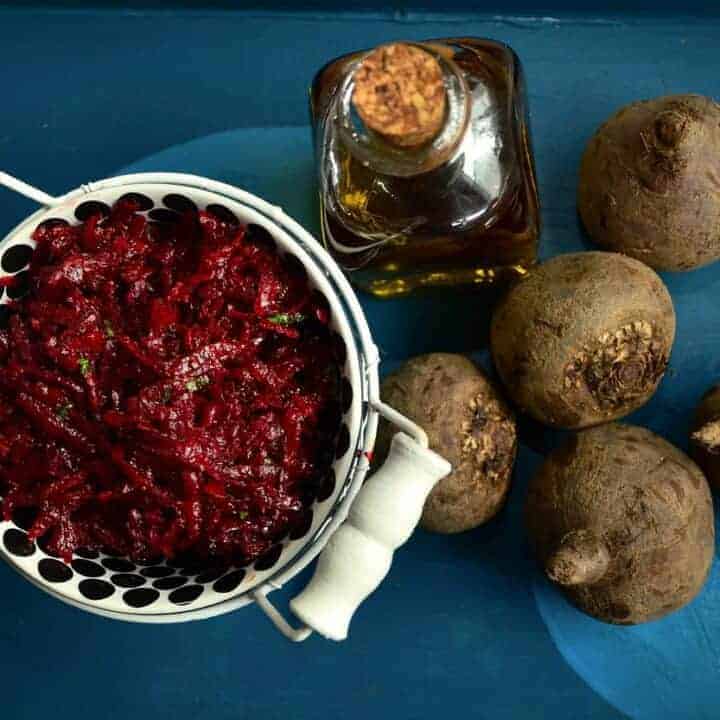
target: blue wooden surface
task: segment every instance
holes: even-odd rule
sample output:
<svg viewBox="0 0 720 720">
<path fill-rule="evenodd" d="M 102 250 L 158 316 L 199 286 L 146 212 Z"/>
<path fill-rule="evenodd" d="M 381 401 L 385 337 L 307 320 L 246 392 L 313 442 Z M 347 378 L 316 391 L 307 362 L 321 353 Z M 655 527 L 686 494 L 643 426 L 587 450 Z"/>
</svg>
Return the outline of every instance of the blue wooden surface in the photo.
<svg viewBox="0 0 720 720">
<path fill-rule="evenodd" d="M 557 13 L 572 13 L 576 15 L 600 15 L 605 18 L 615 13 L 626 16 L 630 13 L 656 16 L 664 14 L 677 18 L 682 15 L 695 16 L 720 15 L 720 9 L 707 0 L 685 0 L 681 6 L 670 0 L 587 0 L 581 4 L 574 0 L 549 0 L 542 2 L 535 0 L 486 0 L 482 2 L 475 0 L 386 0 L 346 0 L 340 5 L 334 0 L 274 0 L 270 3 L 262 0 L 93 0 L 45 0 L 29 3 L 24 0 L 10 0 L 6 5 L 26 7 L 32 5 L 39 7 L 65 9 L 104 8 L 130 9 L 197 10 L 217 10 L 281 12 L 296 12 L 331 13 L 336 16 L 340 13 L 357 12 L 378 12 L 386 16 L 432 12 L 441 13 L 444 17 L 453 12 L 511 16 L 516 15 L 545 16 Z"/>
<path fill-rule="evenodd" d="M 8 720 L 49 716 L 63 720 L 91 714 L 111 720 L 132 717 L 288 720 L 391 718 L 422 720 L 438 717 L 591 719 L 716 718 L 720 663 L 715 639 L 720 629 L 720 570 L 716 564 L 708 587 L 696 604 L 664 621 L 632 629 L 609 628 L 581 616 L 538 578 L 525 547 L 520 514 L 525 484 L 541 455 L 524 447 L 508 509 L 486 527 L 460 536 L 442 537 L 419 532 L 399 554 L 390 577 L 358 614 L 349 641 L 339 646 L 315 638 L 298 647 L 283 641 L 255 608 L 189 626 L 146 627 L 109 622 L 63 606 L 0 565 L 0 649 L 5 660 L 0 681 L 1 712 Z M 720 21 L 640 17 L 487 18 L 457 14 L 444 19 L 413 12 L 386 17 L 274 16 L 211 11 L 167 12 L 46 11 L 0 8 L 0 166 L 55 193 L 124 168 L 198 172 L 237 184 L 277 202 L 310 227 L 317 226 L 306 105 L 307 84 L 314 70 L 330 56 L 390 39 L 472 34 L 504 40 L 517 50 L 526 65 L 544 220 L 544 256 L 584 246 L 573 209 L 577 167 L 584 141 L 611 111 L 633 99 L 671 92 L 720 93 L 716 56 Z M 720 267 L 666 278 L 677 304 L 679 332 L 670 375 L 637 420 L 683 445 L 690 410 L 705 386 L 720 376 Z M 389 368 L 409 354 L 429 350 L 481 351 L 483 300 L 469 293 L 392 304 L 362 299 Z M 0 234 L 32 208 L 9 193 L 0 193 Z M 282 594 L 287 599 L 303 578 Z"/>
</svg>

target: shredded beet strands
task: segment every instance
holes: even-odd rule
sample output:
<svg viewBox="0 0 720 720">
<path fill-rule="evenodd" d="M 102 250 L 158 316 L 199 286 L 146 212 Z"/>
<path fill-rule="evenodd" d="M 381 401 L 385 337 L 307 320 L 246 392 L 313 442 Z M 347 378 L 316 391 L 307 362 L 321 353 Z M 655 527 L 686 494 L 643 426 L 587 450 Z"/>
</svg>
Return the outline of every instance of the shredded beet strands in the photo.
<svg viewBox="0 0 720 720">
<path fill-rule="evenodd" d="M 5 520 L 17 509 L 35 509 L 30 538 L 43 537 L 47 550 L 69 561 L 74 550 L 83 547 L 108 550 L 138 560 L 179 555 L 245 563 L 257 558 L 302 520 L 304 508 L 311 503 L 332 458 L 338 423 L 339 366 L 329 329 L 326 301 L 310 289 L 304 272 L 278 254 L 264 229 L 237 225 L 206 212 L 186 213 L 174 224 L 149 223 L 131 202 L 116 203 L 109 217 L 93 216 L 78 226 L 42 225 L 34 235 L 38 245 L 30 266 L 31 294 L 14 305 L 8 328 L 0 331 L 0 491 Z"/>
</svg>

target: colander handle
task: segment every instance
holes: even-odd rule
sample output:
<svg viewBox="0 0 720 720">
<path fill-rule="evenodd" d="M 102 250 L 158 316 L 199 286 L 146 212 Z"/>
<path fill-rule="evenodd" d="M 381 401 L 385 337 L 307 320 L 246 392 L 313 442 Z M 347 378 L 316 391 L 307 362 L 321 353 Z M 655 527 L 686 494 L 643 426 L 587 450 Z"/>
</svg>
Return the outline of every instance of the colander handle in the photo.
<svg viewBox="0 0 720 720">
<path fill-rule="evenodd" d="M 313 577 L 305 589 L 290 602 L 291 610 L 309 627 L 333 641 L 346 639 L 350 621 L 357 608 L 378 586 L 390 568 L 394 551 L 408 540 L 419 520 L 427 496 L 438 481 L 450 472 L 452 466 L 448 462 L 403 432 L 394 436 L 386 462 L 363 486 L 353 503 L 347 519 L 332 536 L 320 555 Z"/>
<path fill-rule="evenodd" d="M 0 186 L 3 186 L 35 201 L 40 204 L 48 207 L 57 204 L 58 199 L 33 186 L 30 185 L 6 172 L 0 170 Z"/>
</svg>

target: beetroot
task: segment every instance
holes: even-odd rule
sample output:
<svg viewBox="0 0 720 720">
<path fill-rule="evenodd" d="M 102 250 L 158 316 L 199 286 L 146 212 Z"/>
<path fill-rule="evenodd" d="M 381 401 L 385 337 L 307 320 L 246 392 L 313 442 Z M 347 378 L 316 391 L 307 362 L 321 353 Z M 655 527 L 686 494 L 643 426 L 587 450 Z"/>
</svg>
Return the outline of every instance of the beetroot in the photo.
<svg viewBox="0 0 720 720">
<path fill-rule="evenodd" d="M 242 563 L 253 561 L 304 519 L 331 462 L 338 426 L 339 361 L 328 323 L 327 302 L 310 289 L 303 268 L 278 254 L 266 231 L 257 226 L 244 227 L 225 215 L 191 211 L 165 223 L 148 222 L 131 199 L 117 203 L 109 215 L 96 214 L 76 226 L 45 222 L 33 235 L 38 244 L 30 265 L 30 293 L 14 305 L 7 329 L 0 330 L 0 492 L 5 520 L 22 508 L 36 511 L 28 536 L 43 539 L 47 550 L 68 560 L 81 547 L 107 550 L 139 560 L 179 555 Z"/>
</svg>

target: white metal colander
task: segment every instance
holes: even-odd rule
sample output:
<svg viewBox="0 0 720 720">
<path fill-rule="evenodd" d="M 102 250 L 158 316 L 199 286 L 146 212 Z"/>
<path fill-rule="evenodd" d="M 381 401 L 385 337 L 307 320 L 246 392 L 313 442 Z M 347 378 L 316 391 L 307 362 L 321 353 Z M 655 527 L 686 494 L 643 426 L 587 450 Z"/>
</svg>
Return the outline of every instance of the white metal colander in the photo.
<svg viewBox="0 0 720 720">
<path fill-rule="evenodd" d="M 24 289 L 23 278 L 34 247 L 32 235 L 38 225 L 49 221 L 75 223 L 132 192 L 141 200 L 142 211 L 152 219 L 161 217 L 184 203 L 235 215 L 242 223 L 259 225 L 270 233 L 281 254 L 294 256 L 306 269 L 310 284 L 326 297 L 331 311 L 331 327 L 345 351 L 343 423 L 334 462 L 306 525 L 249 566 L 217 570 L 205 567 L 180 567 L 168 561 L 144 564 L 91 551 L 75 556 L 70 566 L 51 556 L 28 538 L 21 517 L 0 524 L 0 554 L 28 579 L 61 600 L 99 615 L 138 622 L 177 622 L 219 615 L 255 601 L 289 639 L 304 640 L 313 629 L 334 640 L 344 639 L 354 610 L 376 588 L 389 569 L 393 551 L 409 537 L 419 518 L 425 499 L 436 482 L 450 471 L 449 464 L 427 448 L 427 438 L 420 428 L 379 401 L 378 353 L 359 302 L 342 272 L 319 243 L 279 208 L 235 187 L 202 177 L 171 173 L 151 173 L 120 176 L 86 184 L 60 197 L 53 197 L 0 171 L 0 184 L 39 202 L 43 207 L 12 230 L 0 243 L 0 276 L 18 275 L 10 295 L 18 298 Z M 266 598 L 322 553 L 310 584 L 289 604 L 304 626 L 292 628 Z M 381 414 L 403 431 L 395 437 L 389 457 L 381 469 L 363 486 Z M 7 293 L 0 302 L 0 319 L 7 319 Z"/>
</svg>

